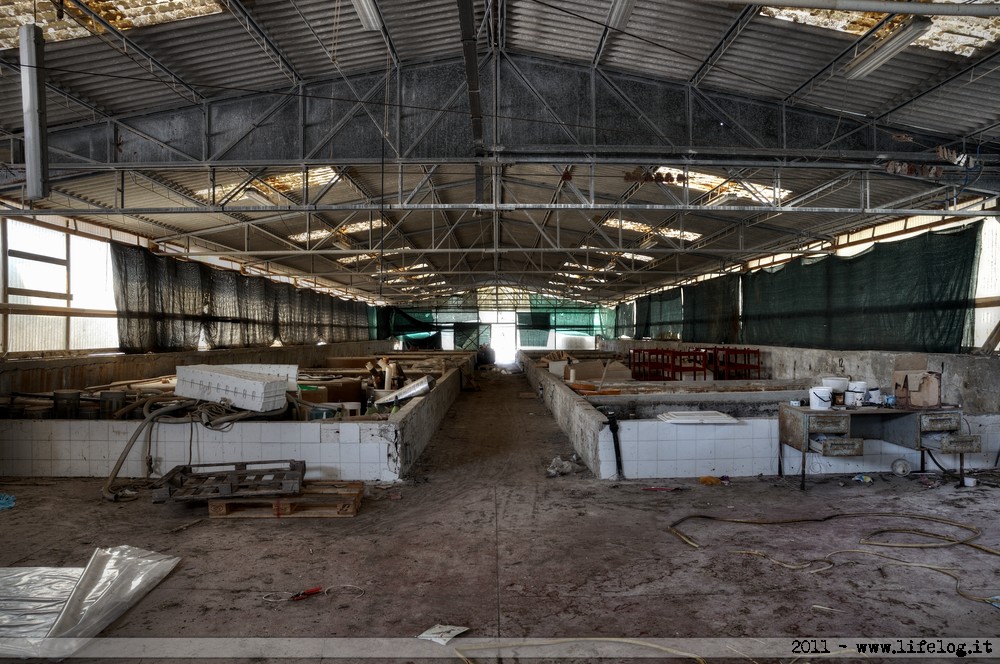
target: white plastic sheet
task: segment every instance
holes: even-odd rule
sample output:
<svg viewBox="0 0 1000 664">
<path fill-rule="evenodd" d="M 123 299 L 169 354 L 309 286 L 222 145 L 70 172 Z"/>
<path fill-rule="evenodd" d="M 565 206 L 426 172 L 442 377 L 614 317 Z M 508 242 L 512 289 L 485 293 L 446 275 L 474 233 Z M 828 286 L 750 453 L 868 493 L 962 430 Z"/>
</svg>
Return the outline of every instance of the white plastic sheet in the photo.
<svg viewBox="0 0 1000 664">
<path fill-rule="evenodd" d="M 128 546 L 96 549 L 85 568 L 0 568 L 0 656 L 37 657 L 66 657 L 86 643 L 86 639 L 95 636 L 137 602 L 162 580 L 179 562 L 179 558 Z"/>
</svg>

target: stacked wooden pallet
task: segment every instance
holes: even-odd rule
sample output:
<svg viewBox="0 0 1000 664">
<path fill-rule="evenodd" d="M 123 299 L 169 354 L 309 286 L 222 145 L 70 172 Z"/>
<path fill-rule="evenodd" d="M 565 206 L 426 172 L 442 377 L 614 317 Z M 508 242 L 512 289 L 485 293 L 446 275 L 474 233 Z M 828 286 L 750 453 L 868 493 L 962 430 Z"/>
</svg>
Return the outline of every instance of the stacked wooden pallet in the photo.
<svg viewBox="0 0 1000 664">
<path fill-rule="evenodd" d="M 359 481 L 304 481 L 305 465 L 303 461 L 291 460 L 248 463 L 191 464 L 174 468 L 159 481 L 153 492 L 153 502 L 181 502 L 194 500 L 207 502 L 210 518 L 256 518 L 349 517 L 357 515 L 364 492 L 364 483 Z"/>
</svg>

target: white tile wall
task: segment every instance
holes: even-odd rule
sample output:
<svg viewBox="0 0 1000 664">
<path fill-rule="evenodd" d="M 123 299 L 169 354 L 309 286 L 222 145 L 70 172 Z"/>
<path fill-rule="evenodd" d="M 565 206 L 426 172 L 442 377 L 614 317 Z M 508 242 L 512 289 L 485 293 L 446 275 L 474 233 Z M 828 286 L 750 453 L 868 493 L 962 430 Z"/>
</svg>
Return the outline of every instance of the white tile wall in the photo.
<svg viewBox="0 0 1000 664">
<path fill-rule="evenodd" d="M 620 431 L 623 468 L 628 478 L 660 478 L 728 475 L 732 477 L 777 474 L 778 428 L 776 419 L 748 419 L 735 424 L 701 425 L 672 424 L 656 420 L 622 422 Z M 894 458 L 916 458 L 919 464 L 919 454 L 891 444 L 874 441 L 877 445 L 869 448 L 869 453 L 864 457 L 834 458 L 811 454 L 807 460 L 807 472 L 824 473 L 850 472 L 852 468 L 863 468 L 871 472 L 889 468 Z M 600 441 L 601 477 L 614 476 L 614 460 L 610 432 L 606 427 L 601 433 Z M 784 470 L 790 473 L 799 471 L 800 461 L 785 449 Z M 1000 447 L 1000 434 L 995 446 Z"/>
<path fill-rule="evenodd" d="M 163 474 L 178 464 L 300 459 L 306 461 L 308 479 L 352 479 L 393 481 L 399 476 L 389 458 L 397 432 L 386 422 L 368 423 L 333 422 L 329 423 L 248 422 L 235 424 L 226 431 L 209 430 L 199 425 L 160 423 L 154 427 L 151 437 L 151 451 L 156 471 Z M 0 420 L 0 476 L 70 476 L 103 477 L 109 474 L 129 438 L 140 424 L 133 421 L 58 421 Z M 141 437 L 133 446 L 119 475 L 123 477 L 139 477 L 145 473 L 144 441 Z"/>
<path fill-rule="evenodd" d="M 396 434 L 385 422 L 336 422 L 308 423 L 266 422 L 234 424 L 230 430 L 221 432 L 187 424 L 157 424 L 152 433 L 154 465 L 161 473 L 188 462 L 195 463 L 305 459 L 309 478 L 388 480 L 399 478 L 390 459 Z M 655 420 L 620 421 L 620 436 L 624 474 L 630 478 L 693 477 L 704 474 L 742 476 L 777 474 L 777 419 L 752 419 L 726 425 L 677 425 Z M 0 420 L 0 475 L 107 476 L 139 422 L 135 421 Z M 894 459 L 907 458 L 913 468 L 919 468 L 919 453 L 882 441 L 866 441 L 864 457 L 825 457 L 807 454 L 807 474 L 889 472 Z M 968 416 L 968 429 L 983 437 L 983 453 L 966 455 L 966 468 L 992 467 L 1000 444 L 1000 416 Z M 614 447 L 610 430 L 604 426 L 599 435 L 600 478 L 615 476 Z M 133 447 L 120 475 L 142 476 L 144 447 L 141 437 Z M 801 453 L 785 446 L 782 466 L 787 474 L 800 472 Z M 945 468 L 958 468 L 958 455 L 936 455 Z"/>
</svg>

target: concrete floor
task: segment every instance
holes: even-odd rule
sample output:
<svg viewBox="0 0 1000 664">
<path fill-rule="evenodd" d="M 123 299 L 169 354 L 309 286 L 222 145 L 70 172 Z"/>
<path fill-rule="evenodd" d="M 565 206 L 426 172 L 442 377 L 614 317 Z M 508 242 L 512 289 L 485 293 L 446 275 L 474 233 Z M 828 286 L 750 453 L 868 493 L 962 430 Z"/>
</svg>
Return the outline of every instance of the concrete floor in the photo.
<svg viewBox="0 0 1000 664">
<path fill-rule="evenodd" d="M 95 547 L 129 544 L 182 557 L 175 572 L 102 634 L 107 637 L 391 637 L 408 640 L 438 622 L 470 627 L 449 645 L 476 638 L 719 638 L 838 637 L 987 637 L 1000 633 L 1000 610 L 957 594 L 955 580 L 931 569 L 901 566 L 875 555 L 842 552 L 832 556 L 835 567 L 817 572 L 790 566 L 838 551 L 860 550 L 954 570 L 963 591 L 976 596 L 1000 595 L 1000 566 L 994 554 L 970 547 L 890 548 L 859 544 L 864 535 L 881 528 L 915 528 L 964 536 L 963 531 L 924 521 L 884 516 L 862 516 L 809 523 L 764 526 L 695 519 L 679 527 L 703 546 L 685 545 L 667 526 L 690 514 L 740 519 L 796 519 L 852 513 L 908 513 L 951 519 L 983 529 L 977 544 L 1000 549 L 994 487 L 955 488 L 953 480 L 930 489 L 916 477 L 877 476 L 869 487 L 839 476 L 811 478 L 806 492 L 798 490 L 797 478 L 764 477 L 734 481 L 730 486 L 703 486 L 696 480 L 598 482 L 587 473 L 548 479 L 543 472 L 553 456 L 573 451 L 538 399 L 520 397 L 530 388 L 521 375 L 482 374 L 482 392 L 463 392 L 408 483 L 390 488 L 373 487 L 357 518 L 207 520 L 205 505 L 153 505 L 145 494 L 135 502 L 113 504 L 100 499 L 100 480 L 0 481 L 0 490 L 17 495 L 17 508 L 0 514 L 0 566 L 83 566 Z M 343 584 L 364 588 L 363 597 L 346 587 L 299 602 L 267 603 L 265 593 Z M 874 538 L 894 542 L 943 543 L 909 534 L 881 534 Z M 145 658 L 117 662 L 166 662 L 169 645 Z M 780 661 L 776 658 L 734 656 L 730 661 Z M 653 484 L 684 489 L 670 492 L 643 491 Z M 428 661 L 407 656 L 364 661 Z M 457 661 L 449 647 L 441 647 L 443 661 Z"/>
</svg>

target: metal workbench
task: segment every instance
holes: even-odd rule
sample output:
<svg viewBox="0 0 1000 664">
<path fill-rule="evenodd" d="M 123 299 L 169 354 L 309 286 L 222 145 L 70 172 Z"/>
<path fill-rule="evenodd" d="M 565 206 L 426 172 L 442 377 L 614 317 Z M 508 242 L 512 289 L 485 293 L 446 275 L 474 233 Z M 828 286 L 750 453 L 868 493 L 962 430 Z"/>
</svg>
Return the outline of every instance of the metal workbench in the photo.
<svg viewBox="0 0 1000 664">
<path fill-rule="evenodd" d="M 931 450 L 943 453 L 958 453 L 964 470 L 964 453 L 981 451 L 981 440 L 979 435 L 960 435 L 962 411 L 958 406 L 923 410 L 909 410 L 873 407 L 821 410 L 781 404 L 779 408 L 779 444 L 788 445 L 802 453 L 802 461 L 800 489 L 805 489 L 806 458 L 807 452 L 815 452 L 825 456 L 860 456 L 864 454 L 864 439 L 882 440 L 916 450 L 921 451 L 921 470 L 924 470 L 924 451 Z"/>
</svg>

